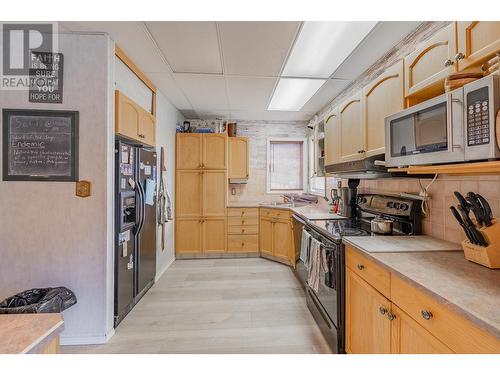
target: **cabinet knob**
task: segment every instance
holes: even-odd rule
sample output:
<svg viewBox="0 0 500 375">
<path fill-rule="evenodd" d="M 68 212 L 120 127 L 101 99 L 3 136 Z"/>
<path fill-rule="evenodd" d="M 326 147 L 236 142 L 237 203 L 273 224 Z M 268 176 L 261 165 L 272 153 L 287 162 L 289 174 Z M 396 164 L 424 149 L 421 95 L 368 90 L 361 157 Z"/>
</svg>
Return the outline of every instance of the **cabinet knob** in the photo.
<svg viewBox="0 0 500 375">
<path fill-rule="evenodd" d="M 242 229 L 242 233 L 246 232 L 245 231 L 245 229 Z"/>
<path fill-rule="evenodd" d="M 465 57 L 465 55 L 461 52 L 460 52 L 456 54 L 454 59 L 458 62 L 460 60 L 464 59 Z"/>
<path fill-rule="evenodd" d="M 381 306 L 379 309 L 379 311 L 381 315 L 385 315 L 388 311 L 385 307 Z"/>
<path fill-rule="evenodd" d="M 364 150 L 358 150 L 358 153 L 361 154 L 367 152 Z"/>
<path fill-rule="evenodd" d="M 357 268 L 360 270 L 362 270 L 366 267 L 362 264 L 357 264 Z"/>
<path fill-rule="evenodd" d="M 390 321 L 394 321 L 392 320 L 396 319 L 396 316 L 390 312 L 389 313 L 388 311 L 387 316 Z"/>
<path fill-rule="evenodd" d="M 422 310 L 421 313 L 422 317 L 426 320 L 430 320 L 433 316 L 432 312 L 431 312 L 427 310 Z"/>
<path fill-rule="evenodd" d="M 449 59 L 445 61 L 444 66 L 447 67 L 454 65 L 454 61 L 450 59 Z"/>
<path fill-rule="evenodd" d="M 241 246 L 244 247 L 244 242 L 242 242 Z"/>
</svg>

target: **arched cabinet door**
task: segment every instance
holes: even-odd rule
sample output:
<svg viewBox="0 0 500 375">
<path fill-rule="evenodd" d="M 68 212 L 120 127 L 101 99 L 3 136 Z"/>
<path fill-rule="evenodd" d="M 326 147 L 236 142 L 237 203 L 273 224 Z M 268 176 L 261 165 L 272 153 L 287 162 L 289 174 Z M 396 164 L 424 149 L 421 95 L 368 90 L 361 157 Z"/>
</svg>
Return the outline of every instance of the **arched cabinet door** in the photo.
<svg viewBox="0 0 500 375">
<path fill-rule="evenodd" d="M 361 92 L 358 92 L 340 105 L 339 110 L 340 143 L 340 162 L 344 162 L 356 160 L 364 158 L 365 144 L 364 128 L 362 125 L 362 115 Z"/>
<path fill-rule="evenodd" d="M 457 42 L 458 40 L 457 51 L 455 58 L 458 64 L 458 69 L 463 70 L 473 65 L 477 65 L 494 56 L 496 52 L 500 51 L 500 22 L 494 21 L 462 21 L 456 22 Z"/>
<path fill-rule="evenodd" d="M 366 157 L 385 153 L 385 117 L 395 113 L 404 109 L 403 68 L 403 61 L 401 60 L 388 69 L 381 75 L 363 89 L 363 114 L 365 133 Z"/>
<path fill-rule="evenodd" d="M 339 119 L 339 115 L 338 108 L 336 108 L 329 112 L 325 118 L 324 124 L 325 130 L 325 165 L 332 165 L 338 163 L 340 160 L 340 136 Z"/>
</svg>

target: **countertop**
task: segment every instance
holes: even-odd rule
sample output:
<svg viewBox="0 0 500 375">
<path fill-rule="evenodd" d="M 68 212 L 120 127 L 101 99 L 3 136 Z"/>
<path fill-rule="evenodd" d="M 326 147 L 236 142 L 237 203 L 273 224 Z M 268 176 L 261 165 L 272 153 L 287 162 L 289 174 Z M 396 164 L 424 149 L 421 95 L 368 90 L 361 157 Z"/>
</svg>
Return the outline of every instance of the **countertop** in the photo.
<svg viewBox="0 0 500 375">
<path fill-rule="evenodd" d="M 384 252 L 369 252 L 359 249 L 361 253 L 434 298 L 490 333 L 500 340 L 500 270 L 493 270 L 466 260 L 462 251 Z M 345 241 L 355 246 L 359 241 L 352 236 Z M 372 240 L 378 246 L 378 237 L 364 237 Z M 392 244 L 392 248 L 396 248 L 401 243 L 400 239 Z M 385 237 L 384 244 L 386 247 L 390 237 Z M 371 245 L 362 244 L 365 248 Z M 416 249 L 414 244 L 411 249 Z"/>
<path fill-rule="evenodd" d="M 356 247 L 370 253 L 411 252 L 444 251 L 462 251 L 461 245 L 426 235 L 417 235 L 413 236 L 375 236 L 343 237 L 343 241 L 347 242 Z"/>
<path fill-rule="evenodd" d="M 61 314 L 57 313 L 53 314 L 4 314 L 0 315 L 0 354 L 16 354 L 35 353 L 59 334 L 63 330 L 64 322 Z"/>
<path fill-rule="evenodd" d="M 231 202 L 227 204 L 227 207 L 232 208 L 257 208 L 262 207 L 278 209 L 291 211 L 307 220 L 322 220 L 341 219 L 345 217 L 336 214 L 331 213 L 327 210 L 330 208 L 320 207 L 313 204 L 298 205 L 294 207 L 286 206 L 275 205 L 271 203 L 255 202 Z"/>
</svg>

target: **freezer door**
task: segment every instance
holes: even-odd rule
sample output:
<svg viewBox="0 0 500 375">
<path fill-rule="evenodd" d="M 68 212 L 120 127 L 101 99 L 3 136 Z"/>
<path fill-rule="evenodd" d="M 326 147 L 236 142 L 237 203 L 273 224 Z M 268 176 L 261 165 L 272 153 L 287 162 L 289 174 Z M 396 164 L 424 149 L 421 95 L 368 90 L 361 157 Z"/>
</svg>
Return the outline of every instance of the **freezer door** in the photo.
<svg viewBox="0 0 500 375">
<path fill-rule="evenodd" d="M 134 256 L 135 240 L 133 232 L 131 229 L 118 233 L 115 249 L 115 282 L 114 305 L 115 327 L 128 313 L 132 308 L 134 304 Z"/>
<path fill-rule="evenodd" d="M 136 254 L 137 258 L 136 281 L 136 300 L 140 299 L 154 281 L 156 270 L 156 242 L 157 220 L 156 202 L 157 194 L 157 156 L 155 151 L 142 148 L 137 149 L 138 158 L 137 163 L 137 181 L 142 191 L 142 202 L 138 202 L 142 205 L 143 211 L 143 224 L 141 229 L 137 236 L 137 247 Z"/>
</svg>

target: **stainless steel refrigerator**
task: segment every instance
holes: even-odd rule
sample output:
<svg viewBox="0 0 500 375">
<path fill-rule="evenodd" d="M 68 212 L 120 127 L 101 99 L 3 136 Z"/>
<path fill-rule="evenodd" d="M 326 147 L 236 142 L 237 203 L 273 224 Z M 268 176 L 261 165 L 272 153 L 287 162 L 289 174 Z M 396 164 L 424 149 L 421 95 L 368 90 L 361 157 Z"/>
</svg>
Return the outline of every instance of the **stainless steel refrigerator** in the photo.
<svg viewBox="0 0 500 375">
<path fill-rule="evenodd" d="M 115 215 L 115 274 L 114 325 L 117 326 L 154 283 L 156 268 L 157 192 L 157 155 L 155 151 L 123 140 L 117 140 L 115 146 Z"/>
</svg>

